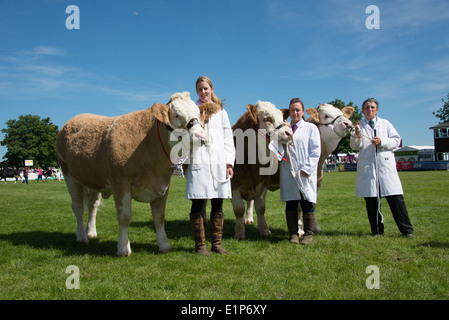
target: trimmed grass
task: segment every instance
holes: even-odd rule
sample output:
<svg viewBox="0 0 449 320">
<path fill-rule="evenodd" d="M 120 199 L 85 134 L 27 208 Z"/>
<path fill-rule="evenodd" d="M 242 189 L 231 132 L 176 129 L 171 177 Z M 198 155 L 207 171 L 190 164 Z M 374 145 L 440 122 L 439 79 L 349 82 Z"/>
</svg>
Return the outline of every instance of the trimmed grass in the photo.
<svg viewBox="0 0 449 320">
<path fill-rule="evenodd" d="M 85 246 L 76 242 L 76 221 L 71 209 L 70 198 L 64 182 L 31 182 L 28 186 L 9 182 L 0 186 L 0 299 L 236 299 L 240 300 L 337 299 L 449 299 L 449 220 L 447 216 L 449 209 L 449 171 L 426 171 L 422 172 L 399 172 L 405 192 L 404 197 L 416 235 L 415 239 L 403 238 L 397 229 L 386 201 L 382 200 L 385 228 L 384 237 L 371 237 L 363 199 L 355 198 L 355 172 L 326 173 L 318 198 L 317 215 L 323 231 L 310 246 L 291 245 L 288 240 L 283 204 L 279 199 L 279 192 L 269 193 L 267 199 L 267 220 L 273 235 L 268 239 L 260 239 L 256 224 L 246 226 L 246 241 L 233 240 L 235 221 L 230 200 L 224 202 L 225 224 L 223 246 L 233 254 L 205 257 L 194 254 L 194 244 L 189 222 L 190 202 L 184 198 L 185 181 L 173 176 L 166 213 L 166 231 L 174 250 L 164 256 L 157 253 L 156 239 L 149 204 L 133 202 L 133 220 L 129 233 L 133 254 L 127 258 L 117 258 L 115 254 L 118 237 L 118 227 L 113 200 L 103 200 L 97 218 L 98 237 Z M 64 272 L 69 265 L 76 265 L 80 271 L 80 289 L 67 289 L 66 280 L 71 274 Z M 366 288 L 366 280 L 371 274 L 366 272 L 366 267 L 376 265 L 380 273 L 380 288 L 371 290 Z M 207 244 L 210 248 L 209 235 L 207 231 Z"/>
</svg>

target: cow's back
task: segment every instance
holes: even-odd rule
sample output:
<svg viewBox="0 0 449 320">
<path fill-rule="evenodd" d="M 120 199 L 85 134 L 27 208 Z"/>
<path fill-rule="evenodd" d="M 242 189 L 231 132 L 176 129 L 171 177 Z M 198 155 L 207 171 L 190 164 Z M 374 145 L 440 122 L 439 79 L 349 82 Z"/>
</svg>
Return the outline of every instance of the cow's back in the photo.
<svg viewBox="0 0 449 320">
<path fill-rule="evenodd" d="M 136 150 L 144 145 L 144 140 L 148 138 L 148 132 L 154 121 L 151 111 L 147 109 L 115 117 L 111 117 L 89 114 L 78 115 L 65 124 L 58 134 L 57 145 L 57 155 L 64 173 L 69 172 L 72 177 L 80 183 L 92 189 L 101 190 L 109 186 L 113 178 L 122 176 L 139 164 L 135 156 Z"/>
</svg>

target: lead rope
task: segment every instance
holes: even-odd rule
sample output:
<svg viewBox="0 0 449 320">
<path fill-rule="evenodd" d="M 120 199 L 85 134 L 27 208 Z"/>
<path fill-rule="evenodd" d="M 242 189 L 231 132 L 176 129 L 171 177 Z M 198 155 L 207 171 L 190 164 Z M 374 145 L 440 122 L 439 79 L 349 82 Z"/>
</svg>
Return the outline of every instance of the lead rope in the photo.
<svg viewBox="0 0 449 320">
<path fill-rule="evenodd" d="M 180 178 L 184 178 L 184 173 L 182 165 L 183 165 L 186 160 L 187 160 L 188 156 L 186 156 L 182 158 L 180 158 L 176 164 L 173 163 L 166 150 L 163 144 L 160 133 L 159 128 L 160 121 L 157 118 L 157 130 L 159 141 L 163 150 L 164 153 L 171 164 L 170 168 L 173 168 L 177 170 Z"/>
<path fill-rule="evenodd" d="M 375 175 L 376 179 L 375 184 L 376 182 L 377 196 L 377 203 L 376 222 L 377 234 L 379 234 L 379 221 L 378 217 L 380 214 L 381 218 L 381 223 L 383 223 L 383 216 L 381 212 L 381 201 L 380 186 L 378 174 L 378 170 L 377 151 L 377 147 L 376 145 L 375 156 Z M 370 140 L 371 142 L 372 138 L 364 134 L 360 131 L 361 136 L 366 138 Z M 355 125 L 351 130 L 351 134 L 355 132 Z"/>
</svg>

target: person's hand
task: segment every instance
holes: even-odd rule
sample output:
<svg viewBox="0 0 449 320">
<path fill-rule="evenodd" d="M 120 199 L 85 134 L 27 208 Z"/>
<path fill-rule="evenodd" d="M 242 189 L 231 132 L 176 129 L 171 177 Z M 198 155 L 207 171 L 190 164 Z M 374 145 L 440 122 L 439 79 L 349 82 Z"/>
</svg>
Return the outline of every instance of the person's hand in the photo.
<svg viewBox="0 0 449 320">
<path fill-rule="evenodd" d="M 360 138 L 361 138 L 361 134 L 360 121 L 358 121 L 355 126 L 355 135 L 359 137 Z"/>
<path fill-rule="evenodd" d="M 232 179 L 234 173 L 233 170 L 232 165 L 228 164 L 227 165 L 226 174 L 226 178 L 228 178 L 228 177 Z"/>
<path fill-rule="evenodd" d="M 381 144 L 381 138 L 379 137 L 373 137 L 371 141 L 371 143 L 375 146 L 377 146 Z"/>
</svg>

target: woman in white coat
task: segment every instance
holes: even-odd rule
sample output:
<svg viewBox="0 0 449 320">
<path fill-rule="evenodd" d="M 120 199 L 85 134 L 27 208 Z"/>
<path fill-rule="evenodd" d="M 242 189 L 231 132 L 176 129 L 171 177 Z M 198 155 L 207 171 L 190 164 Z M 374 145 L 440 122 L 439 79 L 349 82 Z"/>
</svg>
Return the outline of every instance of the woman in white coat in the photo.
<svg viewBox="0 0 449 320">
<path fill-rule="evenodd" d="M 397 171 L 395 158 L 393 150 L 399 147 L 401 138 L 391 123 L 387 120 L 378 117 L 378 100 L 369 97 L 362 105 L 362 113 L 366 116 L 363 120 L 356 124 L 355 129 L 350 139 L 350 145 L 353 150 L 359 150 L 357 165 L 356 190 L 356 197 L 364 197 L 372 234 L 375 235 L 382 235 L 384 231 L 383 218 L 380 209 L 380 197 L 386 197 L 396 223 L 401 233 L 407 236 L 413 236 L 413 228 L 409 219 L 408 214 L 403 197 L 403 189 Z"/>
<path fill-rule="evenodd" d="M 290 101 L 289 109 L 293 134 L 293 146 L 289 146 L 288 155 L 290 161 L 282 161 L 280 165 L 280 193 L 281 201 L 286 201 L 286 215 L 287 225 L 290 236 L 290 242 L 295 243 L 299 243 L 298 225 L 298 205 L 300 205 L 303 212 L 304 230 L 305 234 L 301 244 L 308 244 L 312 243 L 315 226 L 316 223 L 314 205 L 317 199 L 317 167 L 321 149 L 320 134 L 316 125 L 304 121 L 304 107 L 302 102 L 299 98 L 295 98 Z"/>
<path fill-rule="evenodd" d="M 205 103 L 215 103 L 221 106 L 221 110 L 212 115 L 209 121 L 205 126 L 208 143 L 196 149 L 191 156 L 190 163 L 186 171 L 186 198 L 192 200 L 190 216 L 191 225 L 194 235 L 196 253 L 197 252 L 204 255 L 210 255 L 205 244 L 205 236 L 204 221 L 202 215 L 203 207 L 205 207 L 207 199 L 211 199 L 212 206 L 210 216 L 212 252 L 221 253 L 230 253 L 222 248 L 223 220 L 223 199 L 232 198 L 230 180 L 233 175 L 233 167 L 235 159 L 235 151 L 230 121 L 221 101 L 214 93 L 214 88 L 211 80 L 207 77 L 202 76 L 197 79 L 196 86 L 196 90 L 199 97 L 197 105 Z"/>
</svg>

